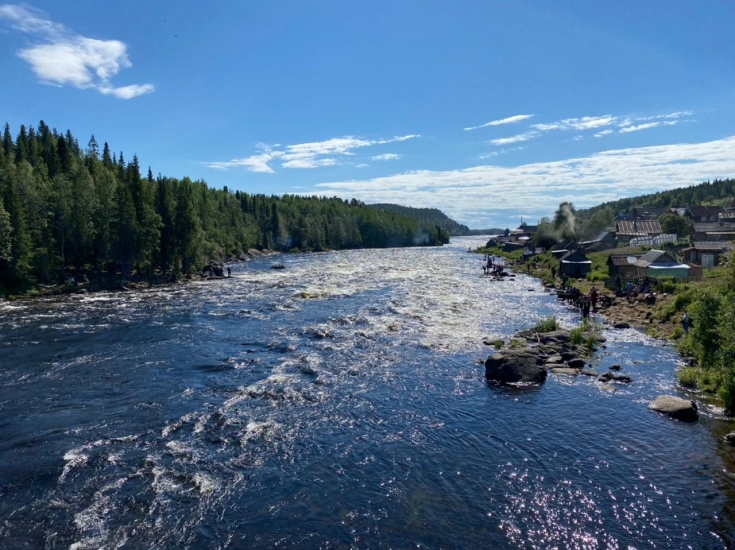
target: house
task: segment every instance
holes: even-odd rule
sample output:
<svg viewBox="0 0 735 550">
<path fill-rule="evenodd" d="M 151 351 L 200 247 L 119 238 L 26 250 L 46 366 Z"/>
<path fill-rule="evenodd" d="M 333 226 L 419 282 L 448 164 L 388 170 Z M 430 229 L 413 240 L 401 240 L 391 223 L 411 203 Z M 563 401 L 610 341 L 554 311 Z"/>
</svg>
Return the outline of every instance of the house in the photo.
<svg viewBox="0 0 735 550">
<path fill-rule="evenodd" d="M 682 250 L 686 262 L 692 264 L 697 264 L 707 268 L 712 267 L 721 263 L 721 256 L 731 250 L 735 249 L 735 243 L 721 242 L 714 241 L 706 242 L 694 242 L 692 246 Z"/>
<path fill-rule="evenodd" d="M 617 223 L 617 238 L 619 242 L 629 242 L 631 238 L 639 237 L 656 236 L 663 233 L 660 224 L 657 220 L 619 220 Z"/>
<path fill-rule="evenodd" d="M 550 252 L 555 259 L 559 260 L 569 252 L 578 249 L 577 243 L 573 242 L 569 242 L 564 245 L 558 245 Z"/>
<path fill-rule="evenodd" d="M 719 206 L 691 206 L 686 209 L 685 216 L 689 218 L 695 223 L 702 222 L 717 222 L 720 218 L 720 216 L 726 214 L 724 208 Z"/>
<path fill-rule="evenodd" d="M 521 250 L 524 248 L 525 244 L 524 242 L 520 242 L 508 241 L 503 244 L 503 251 L 506 252 L 512 252 L 516 250 Z"/>
<path fill-rule="evenodd" d="M 633 263 L 636 267 L 636 273 L 639 277 L 648 276 L 655 278 L 666 276 L 670 276 L 680 278 L 689 278 L 691 267 L 681 262 L 666 251 L 658 250 L 650 250 Z"/>
<path fill-rule="evenodd" d="M 669 212 L 669 209 L 664 207 L 635 207 L 632 212 L 633 215 L 633 219 L 644 220 L 654 220 L 663 214 Z"/>
<path fill-rule="evenodd" d="M 691 239 L 692 242 L 730 241 L 735 240 L 735 224 L 731 224 L 720 221 L 715 222 L 706 222 L 694 223 L 692 228 Z"/>
<path fill-rule="evenodd" d="M 570 251 L 560 259 L 559 272 L 561 274 L 565 274 L 570 277 L 577 278 L 585 277 L 591 270 L 592 263 L 580 250 L 573 250 L 575 251 Z"/>
<path fill-rule="evenodd" d="M 593 251 L 598 252 L 611 249 L 617 247 L 617 241 L 615 233 L 608 231 L 603 231 L 593 239 L 588 241 L 580 242 L 578 247 L 587 252 L 591 252 Z"/>
<path fill-rule="evenodd" d="M 607 261 L 608 271 L 610 277 L 615 277 L 619 276 L 623 279 L 634 278 L 636 275 L 636 267 L 633 262 L 637 261 L 641 256 L 643 254 L 630 254 L 621 253 L 617 254 L 610 254 Z"/>
</svg>

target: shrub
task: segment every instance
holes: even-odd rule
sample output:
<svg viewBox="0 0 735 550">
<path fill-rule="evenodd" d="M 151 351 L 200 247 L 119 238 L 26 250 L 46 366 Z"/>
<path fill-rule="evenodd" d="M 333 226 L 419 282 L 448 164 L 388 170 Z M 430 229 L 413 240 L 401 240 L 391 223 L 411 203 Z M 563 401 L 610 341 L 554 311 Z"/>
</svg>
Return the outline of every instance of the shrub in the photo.
<svg viewBox="0 0 735 550">
<path fill-rule="evenodd" d="M 676 370 L 675 373 L 676 376 L 680 385 L 684 387 L 691 388 L 696 388 L 698 383 L 699 369 L 692 367 L 683 367 Z"/>
<path fill-rule="evenodd" d="M 555 316 L 551 316 L 546 318 L 538 321 L 535 326 L 531 329 L 539 333 L 544 333 L 553 331 L 558 330 L 559 326 L 558 322 Z"/>
<path fill-rule="evenodd" d="M 574 328 L 571 332 L 571 343 L 574 345 L 581 345 L 584 340 L 583 334 L 584 330 L 581 326 Z"/>
</svg>

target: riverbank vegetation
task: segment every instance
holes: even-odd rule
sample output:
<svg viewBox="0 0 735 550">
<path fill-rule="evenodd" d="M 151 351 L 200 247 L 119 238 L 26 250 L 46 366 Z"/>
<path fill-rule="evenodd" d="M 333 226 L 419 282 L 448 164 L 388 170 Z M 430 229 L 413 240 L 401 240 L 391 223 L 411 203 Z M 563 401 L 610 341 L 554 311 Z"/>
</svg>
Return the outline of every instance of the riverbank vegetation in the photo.
<svg viewBox="0 0 735 550">
<path fill-rule="evenodd" d="M 84 149 L 70 131 L 61 134 L 41 121 L 37 128 L 22 126 L 14 139 L 6 124 L 0 147 L 0 295 L 22 292 L 39 285 L 62 282 L 71 276 L 90 271 L 118 274 L 122 280 L 133 273 L 152 275 L 156 273 L 188 274 L 201 268 L 208 260 L 234 258 L 250 248 L 284 251 L 317 251 L 330 249 L 369 248 L 444 244 L 450 239 L 446 228 L 394 212 L 373 208 L 353 199 L 261 195 L 208 187 L 204 181 L 155 175 L 149 167 L 144 176 L 136 154 L 128 162 L 123 152 L 113 153 L 106 142 L 101 148 L 93 135 Z"/>
<path fill-rule="evenodd" d="M 601 313 L 613 324 L 622 322 L 641 328 L 652 337 L 668 339 L 674 342 L 687 365 L 677 370 L 677 379 L 682 386 L 701 391 L 720 401 L 729 415 L 735 415 L 735 257 L 730 253 L 724 264 L 707 269 L 702 281 L 678 280 L 672 277 L 663 277 L 657 281 L 657 299 L 653 305 L 634 300 L 619 299 Z M 558 262 L 549 251 L 524 260 L 522 251 L 505 252 L 499 247 L 478 249 L 478 253 L 487 253 L 505 258 L 516 265 L 516 269 L 538 278 L 548 285 L 557 285 L 560 279 L 552 277 L 553 270 L 558 270 Z M 588 253 L 587 257 L 592 263 L 592 269 L 585 278 L 569 281 L 574 286 L 587 295 L 593 287 L 601 290 L 607 278 L 607 260 L 611 253 L 644 253 L 649 247 L 623 247 L 599 252 Z M 694 322 L 687 332 L 680 323 L 684 312 L 688 312 Z M 679 254 L 686 243 L 678 243 L 665 246 L 672 254 Z"/>
</svg>

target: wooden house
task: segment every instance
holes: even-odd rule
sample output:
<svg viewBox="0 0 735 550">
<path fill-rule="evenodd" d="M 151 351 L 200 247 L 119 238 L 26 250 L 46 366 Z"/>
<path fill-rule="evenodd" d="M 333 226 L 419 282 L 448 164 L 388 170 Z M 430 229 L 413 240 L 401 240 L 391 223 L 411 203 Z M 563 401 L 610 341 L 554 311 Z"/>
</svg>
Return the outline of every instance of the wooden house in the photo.
<svg viewBox="0 0 735 550">
<path fill-rule="evenodd" d="M 686 279 L 689 278 L 691 266 L 681 262 L 676 258 L 667 252 L 660 250 L 650 250 L 633 263 L 636 267 L 636 274 L 640 277 L 647 276 L 655 278 L 665 276 L 669 276 Z"/>
<path fill-rule="evenodd" d="M 640 258 L 642 254 L 618 253 L 609 255 L 607 262 L 609 277 L 615 277 L 619 276 L 623 279 L 635 278 L 637 270 L 634 262 Z"/>
<path fill-rule="evenodd" d="M 575 278 L 581 278 L 586 276 L 591 271 L 592 263 L 580 250 L 574 250 L 570 251 L 559 260 L 559 273 Z"/>
<path fill-rule="evenodd" d="M 722 221 L 704 222 L 694 223 L 692 227 L 691 242 L 705 242 L 722 241 L 726 242 L 735 240 L 735 224 L 726 223 Z"/>
<path fill-rule="evenodd" d="M 710 242 L 694 242 L 692 246 L 682 250 L 686 262 L 690 264 L 697 264 L 707 268 L 720 264 L 722 255 L 734 249 L 735 249 L 735 243 L 714 241 Z"/>
<path fill-rule="evenodd" d="M 691 206 L 686 209 L 685 216 L 689 218 L 695 223 L 712 222 L 718 222 L 721 216 L 726 214 L 724 208 L 719 206 Z"/>
</svg>

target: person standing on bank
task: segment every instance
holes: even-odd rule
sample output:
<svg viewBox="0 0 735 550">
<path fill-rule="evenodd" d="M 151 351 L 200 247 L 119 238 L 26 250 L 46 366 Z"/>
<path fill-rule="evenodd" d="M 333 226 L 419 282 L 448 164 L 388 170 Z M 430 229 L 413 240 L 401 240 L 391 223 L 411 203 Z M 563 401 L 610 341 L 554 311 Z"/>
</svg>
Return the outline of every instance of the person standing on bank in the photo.
<svg viewBox="0 0 735 550">
<path fill-rule="evenodd" d="M 686 310 L 682 316 L 681 323 L 684 330 L 685 334 L 688 334 L 689 327 L 693 325 L 692 324 L 691 318 L 687 311 Z"/>
</svg>

